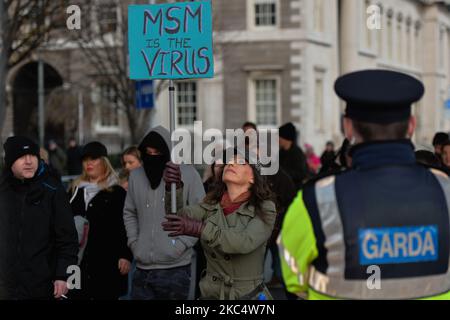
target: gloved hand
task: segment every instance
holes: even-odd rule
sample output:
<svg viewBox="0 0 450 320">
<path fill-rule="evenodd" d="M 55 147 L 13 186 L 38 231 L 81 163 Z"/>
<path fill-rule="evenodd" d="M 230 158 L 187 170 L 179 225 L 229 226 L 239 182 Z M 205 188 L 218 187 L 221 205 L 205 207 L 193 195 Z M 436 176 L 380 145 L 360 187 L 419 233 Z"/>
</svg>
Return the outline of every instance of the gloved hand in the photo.
<svg viewBox="0 0 450 320">
<path fill-rule="evenodd" d="M 186 216 L 166 215 L 168 222 L 162 222 L 163 230 L 171 232 L 168 236 L 173 237 L 183 235 L 185 235 L 200 238 L 204 225 L 203 221 L 198 220 L 190 218 Z"/>
<path fill-rule="evenodd" d="M 170 186 L 173 182 L 177 185 L 177 189 L 182 188 L 183 184 L 181 180 L 181 173 L 180 166 L 171 162 L 168 162 L 164 171 L 164 173 L 163 177 L 166 184 L 166 190 L 170 190 Z"/>
</svg>

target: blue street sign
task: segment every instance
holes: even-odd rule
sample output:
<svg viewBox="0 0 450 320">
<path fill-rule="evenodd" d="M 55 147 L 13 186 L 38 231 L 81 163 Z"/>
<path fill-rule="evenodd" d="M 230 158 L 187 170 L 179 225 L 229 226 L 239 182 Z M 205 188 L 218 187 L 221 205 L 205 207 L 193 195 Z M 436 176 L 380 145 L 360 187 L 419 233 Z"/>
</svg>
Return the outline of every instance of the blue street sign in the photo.
<svg viewBox="0 0 450 320">
<path fill-rule="evenodd" d="M 154 80 L 144 80 L 140 81 L 136 81 L 135 83 L 136 101 L 136 108 L 139 109 L 150 109 L 154 107 L 153 81 Z"/>
<path fill-rule="evenodd" d="M 450 99 L 449 99 L 445 101 L 445 107 L 446 109 L 450 109 Z"/>
</svg>

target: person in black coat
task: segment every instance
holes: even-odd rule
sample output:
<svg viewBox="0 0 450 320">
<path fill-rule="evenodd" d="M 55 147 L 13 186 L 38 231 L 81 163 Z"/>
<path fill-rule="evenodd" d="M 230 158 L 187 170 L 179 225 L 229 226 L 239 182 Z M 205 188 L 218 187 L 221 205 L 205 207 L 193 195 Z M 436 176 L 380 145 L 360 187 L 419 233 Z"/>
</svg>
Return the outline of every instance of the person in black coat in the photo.
<svg viewBox="0 0 450 320">
<path fill-rule="evenodd" d="M 102 300 L 116 300 L 127 292 L 128 273 L 131 265 L 132 254 L 127 245 L 127 239 L 123 219 L 123 209 L 126 196 L 125 190 L 119 186 L 117 177 L 107 157 L 107 150 L 100 142 L 93 142 L 86 145 L 83 149 L 83 172 L 80 178 L 75 181 L 72 189 L 71 204 L 74 215 L 81 215 L 89 221 L 89 230 L 87 236 L 87 244 L 81 262 L 82 277 L 81 282 L 82 287 L 80 291 L 74 292 L 73 299 Z"/>
<path fill-rule="evenodd" d="M 0 180 L 0 299 L 15 300 L 35 300 L 60 298 L 67 293 L 68 289 L 66 281 L 71 274 L 68 268 L 77 264 L 78 240 L 72 214 L 67 196 L 61 183 L 50 174 L 47 165 L 39 158 L 39 147 L 32 141 L 24 137 L 9 137 L 4 146 L 5 152 L 5 167 Z"/>
<path fill-rule="evenodd" d="M 305 155 L 301 148 L 296 144 L 297 138 L 297 134 L 295 126 L 291 123 L 287 123 L 279 128 L 279 137 L 280 149 L 279 158 L 280 166 L 291 178 L 297 190 L 301 189 L 302 186 L 308 176 L 307 164 Z"/>
<path fill-rule="evenodd" d="M 336 156 L 334 148 L 334 144 L 331 140 L 326 143 L 326 148 L 324 152 L 322 154 L 320 159 L 321 161 L 322 166 L 320 170 L 320 172 L 325 172 L 330 171 L 333 169 Z"/>
<path fill-rule="evenodd" d="M 73 176 L 80 175 L 82 172 L 82 149 L 79 145 L 78 147 L 76 140 L 72 137 L 69 141 L 69 146 L 67 150 L 67 171 L 69 176 Z"/>
</svg>

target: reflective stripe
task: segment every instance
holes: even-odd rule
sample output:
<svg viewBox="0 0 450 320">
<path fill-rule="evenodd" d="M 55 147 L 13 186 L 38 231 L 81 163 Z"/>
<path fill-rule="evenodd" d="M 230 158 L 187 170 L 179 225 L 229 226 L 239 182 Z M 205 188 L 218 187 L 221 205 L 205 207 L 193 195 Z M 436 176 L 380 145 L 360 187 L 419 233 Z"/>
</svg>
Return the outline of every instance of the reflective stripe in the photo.
<svg viewBox="0 0 450 320">
<path fill-rule="evenodd" d="M 450 196 L 449 198 L 450 192 L 450 180 L 448 176 L 444 173 L 438 170 L 433 169 L 429 169 L 437 179 L 444 193 L 446 199 L 447 205 L 448 210 L 450 210 Z"/>
<path fill-rule="evenodd" d="M 277 238 L 277 243 L 279 248 L 279 252 L 281 252 L 281 256 L 284 260 L 293 274 L 297 275 L 297 280 L 300 286 L 303 286 L 305 283 L 304 278 L 302 274 L 297 265 L 296 261 L 295 256 L 291 255 L 289 251 L 285 248 L 281 240 L 281 235 Z"/>
<path fill-rule="evenodd" d="M 323 231 L 325 235 L 325 241 L 324 245 L 327 250 L 327 257 L 328 264 L 327 275 L 339 278 L 344 278 L 345 268 L 345 251 L 344 234 L 336 198 L 335 189 L 335 177 L 331 176 L 318 181 L 315 187 L 316 199 Z"/>
<path fill-rule="evenodd" d="M 310 271 L 309 286 L 316 291 L 321 294 L 336 298 L 345 299 L 416 299 L 435 296 L 449 292 L 449 274 L 412 278 L 392 279 L 383 279 L 381 274 L 381 290 L 374 289 L 372 290 L 368 288 L 367 280 L 348 280 L 331 277 L 323 274 L 311 267 Z"/>
<path fill-rule="evenodd" d="M 328 177 L 321 180 L 316 183 L 316 199 L 322 223 L 322 228 L 325 234 L 325 246 L 327 249 L 327 258 L 329 266 L 326 275 L 320 272 L 310 265 L 308 283 L 311 288 L 321 294 L 335 298 L 350 299 L 415 299 L 439 295 L 450 291 L 450 276 L 449 272 L 440 275 L 397 279 L 384 279 L 381 273 L 381 289 L 369 289 L 367 280 L 345 280 L 345 246 L 343 229 L 335 191 L 335 177 Z M 440 182 L 446 197 L 448 208 L 450 208 L 450 182 L 449 178 L 438 175 L 433 172 Z M 367 275 L 368 280 L 371 275 L 371 273 Z"/>
</svg>

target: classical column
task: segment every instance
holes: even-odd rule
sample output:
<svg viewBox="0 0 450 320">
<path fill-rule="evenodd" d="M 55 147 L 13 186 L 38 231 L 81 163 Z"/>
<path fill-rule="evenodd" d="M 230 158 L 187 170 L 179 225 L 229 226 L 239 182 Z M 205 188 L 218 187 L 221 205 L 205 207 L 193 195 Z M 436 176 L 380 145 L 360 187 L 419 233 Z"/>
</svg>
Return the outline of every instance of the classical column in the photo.
<svg viewBox="0 0 450 320">
<path fill-rule="evenodd" d="M 358 17 L 361 15 L 361 10 L 358 10 L 359 6 L 364 3 L 363 1 L 341 0 L 340 21 L 340 53 L 341 75 L 359 69 L 359 63 L 358 59 L 360 43 L 359 44 L 361 38 L 359 32 L 363 32 L 366 30 L 361 30 Z"/>
</svg>

